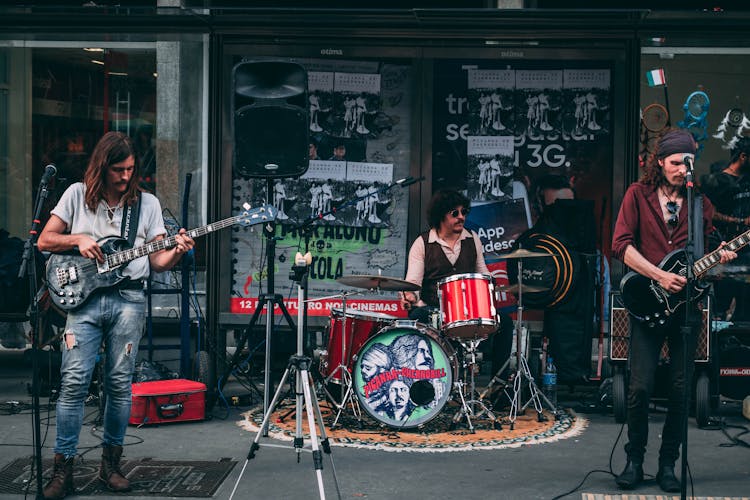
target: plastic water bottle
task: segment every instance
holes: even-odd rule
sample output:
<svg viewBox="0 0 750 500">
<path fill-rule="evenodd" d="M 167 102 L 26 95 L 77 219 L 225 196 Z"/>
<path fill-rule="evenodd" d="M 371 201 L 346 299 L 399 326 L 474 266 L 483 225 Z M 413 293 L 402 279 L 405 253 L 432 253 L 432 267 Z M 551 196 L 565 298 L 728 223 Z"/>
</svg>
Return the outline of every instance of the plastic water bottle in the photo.
<svg viewBox="0 0 750 500">
<path fill-rule="evenodd" d="M 552 404 L 557 408 L 557 370 L 552 357 L 548 355 L 547 360 L 547 364 L 543 376 L 543 393 Z"/>
</svg>

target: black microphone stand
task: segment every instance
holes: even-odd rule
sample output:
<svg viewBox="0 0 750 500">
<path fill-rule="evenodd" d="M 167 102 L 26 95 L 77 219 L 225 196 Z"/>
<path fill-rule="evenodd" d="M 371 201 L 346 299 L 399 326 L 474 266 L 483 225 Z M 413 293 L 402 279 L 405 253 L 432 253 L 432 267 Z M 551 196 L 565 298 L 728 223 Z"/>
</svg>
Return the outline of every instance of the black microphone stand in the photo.
<svg viewBox="0 0 750 500">
<path fill-rule="evenodd" d="M 275 316 L 275 307 L 278 306 L 292 331 L 297 330 L 293 320 L 283 302 L 283 296 L 275 293 L 274 281 L 275 261 L 275 251 L 277 238 L 275 235 L 276 221 L 268 221 L 263 226 L 263 230 L 266 241 L 266 278 L 267 282 L 266 293 L 259 295 L 256 308 L 239 341 L 234 354 L 220 379 L 218 386 L 219 391 L 223 390 L 228 378 L 239 364 L 243 349 L 259 318 L 262 311 L 266 313 L 264 383 L 263 392 L 264 406 L 263 404 L 264 413 L 268 411 L 272 392 L 271 365 L 271 343 L 273 335 Z M 273 178 L 267 178 L 266 191 L 267 198 L 271 198 L 273 191 Z M 268 435 L 268 427 L 266 422 L 261 431 L 264 437 Z"/>
<path fill-rule="evenodd" d="M 694 357 L 694 350 L 690 353 L 689 340 L 693 338 L 695 310 L 691 303 L 691 293 L 695 278 L 694 268 L 695 256 L 695 220 L 702 220 L 702 214 L 695 214 L 694 198 L 693 163 L 686 155 L 685 159 L 686 169 L 686 202 L 688 230 L 687 239 L 685 247 L 686 268 L 685 303 L 685 314 L 684 323 L 679 330 L 682 338 L 684 391 L 682 404 L 683 416 L 681 424 L 681 499 L 686 500 L 687 474 L 688 426 L 690 397 L 692 384 L 692 377 L 688 378 L 689 369 Z"/>
<path fill-rule="evenodd" d="M 36 265 L 36 246 L 40 224 L 41 211 L 49 195 L 48 184 L 48 176 L 44 175 L 39 184 L 31 227 L 24 248 L 18 278 L 22 279 L 27 275 L 29 282 L 30 308 L 29 316 L 32 327 L 31 336 L 32 364 L 32 409 L 34 460 L 34 467 L 36 479 L 36 499 L 43 499 L 42 455 L 39 391 L 39 358 L 40 352 L 39 347 L 41 335 L 41 319 L 36 291 L 37 278 Z"/>
</svg>

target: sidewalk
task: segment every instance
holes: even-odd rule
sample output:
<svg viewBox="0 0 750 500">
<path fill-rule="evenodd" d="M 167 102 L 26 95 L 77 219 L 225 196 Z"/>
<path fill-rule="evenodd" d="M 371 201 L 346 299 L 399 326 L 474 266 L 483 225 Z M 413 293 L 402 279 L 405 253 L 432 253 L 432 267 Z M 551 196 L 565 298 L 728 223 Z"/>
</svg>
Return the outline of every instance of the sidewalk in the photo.
<svg viewBox="0 0 750 500">
<path fill-rule="evenodd" d="M 609 470 L 610 456 L 623 426 L 615 423 L 611 415 L 587 412 L 588 426 L 579 436 L 554 442 L 506 449 L 434 453 L 391 452 L 333 446 L 332 453 L 342 498 L 394 499 L 475 498 L 549 499 L 575 488 L 591 470 Z M 213 419 L 201 422 L 129 428 L 124 455 L 126 459 L 150 457 L 155 460 L 194 460 L 217 461 L 227 457 L 238 462 L 216 492 L 213 498 L 228 499 L 245 461 L 255 435 L 240 428 L 241 413 L 249 408 L 232 407 L 224 420 L 224 408 L 216 407 Z M 318 498 L 318 487 L 311 453 L 302 452 L 300 464 L 290 442 L 262 438 L 255 458 L 249 461 L 234 498 L 282 499 L 287 498 Z M 689 457 L 694 495 L 698 497 L 741 497 L 750 493 L 750 471 L 747 447 L 726 445 L 731 441 L 721 430 L 698 430 L 691 418 L 689 433 Z M 24 361 L 22 351 L 2 350 L 0 356 L 0 441 L 4 452 L 0 467 L 4 467 L 15 459 L 32 455 L 32 422 L 26 385 L 31 379 L 30 367 Z M 583 493 L 620 495 L 610 474 L 597 472 L 588 477 L 580 490 L 566 498 L 582 498 Z M 98 464 L 100 453 L 96 448 L 100 431 L 87 423 L 82 432 L 80 450 L 87 465 Z M 720 416 L 730 427 L 726 432 L 734 436 L 750 425 L 740 414 L 741 405 L 721 404 Z M 43 397 L 42 430 L 45 458 L 51 458 L 54 439 L 54 409 L 48 411 Z M 664 415 L 654 411 L 651 426 L 651 444 L 645 465 L 646 474 L 656 473 L 656 445 Z M 322 475 L 327 498 L 337 498 L 329 456 L 324 454 Z M 579 411 L 586 410 L 588 401 L 579 400 L 585 393 L 567 394 L 562 392 L 559 400 Z M 614 450 L 612 468 L 618 473 L 624 465 L 623 436 Z M 657 485 L 652 480 L 634 494 L 661 495 Z M 96 407 L 87 407 L 86 423 L 96 415 Z M 6 493 L 1 498 L 20 498 Z M 21 412 L 11 414 L 10 408 Z"/>
</svg>

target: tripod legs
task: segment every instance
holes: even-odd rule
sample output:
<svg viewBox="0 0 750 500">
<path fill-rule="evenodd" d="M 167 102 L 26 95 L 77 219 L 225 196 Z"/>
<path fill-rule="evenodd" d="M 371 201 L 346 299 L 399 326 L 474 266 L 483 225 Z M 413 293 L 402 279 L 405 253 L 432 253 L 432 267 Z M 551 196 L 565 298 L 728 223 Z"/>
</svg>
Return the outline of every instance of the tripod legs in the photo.
<svg viewBox="0 0 750 500">
<path fill-rule="evenodd" d="M 243 476 L 250 459 L 255 458 L 256 451 L 260 449 L 260 439 L 280 398 L 284 386 L 289 379 L 292 370 L 295 370 L 299 386 L 296 389 L 297 407 L 298 411 L 295 416 L 297 420 L 297 433 L 295 437 L 294 446 L 298 454 L 301 453 L 302 447 L 301 404 L 302 396 L 304 398 L 308 421 L 314 466 L 317 479 L 319 495 L 321 500 L 325 500 L 325 492 L 322 475 L 322 457 L 320 446 L 330 456 L 335 487 L 339 499 L 341 498 L 333 460 L 321 413 L 316 399 L 312 398 L 309 368 L 311 361 L 309 357 L 294 354 L 290 359 L 279 385 L 265 414 L 259 430 L 251 446 L 244 464 L 231 493 L 229 498 L 232 499 Z M 316 421 L 321 433 L 321 441 L 319 442 L 316 430 Z M 299 392 L 301 385 L 302 393 Z"/>
</svg>

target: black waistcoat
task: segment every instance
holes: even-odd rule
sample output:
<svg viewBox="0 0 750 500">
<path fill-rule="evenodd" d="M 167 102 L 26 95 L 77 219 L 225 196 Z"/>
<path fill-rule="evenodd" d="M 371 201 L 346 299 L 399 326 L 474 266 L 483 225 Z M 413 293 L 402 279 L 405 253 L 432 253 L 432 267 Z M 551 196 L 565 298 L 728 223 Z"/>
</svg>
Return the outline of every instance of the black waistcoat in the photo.
<svg viewBox="0 0 750 500">
<path fill-rule="evenodd" d="M 477 256 L 475 243 L 473 237 L 461 240 L 461 251 L 455 264 L 451 264 L 438 242 L 428 242 L 429 236 L 429 231 L 421 235 L 425 246 L 424 276 L 422 284 L 421 298 L 427 305 L 435 307 L 439 306 L 437 291 L 437 282 L 444 278 L 457 274 L 472 273 L 476 272 L 476 264 Z"/>
</svg>

